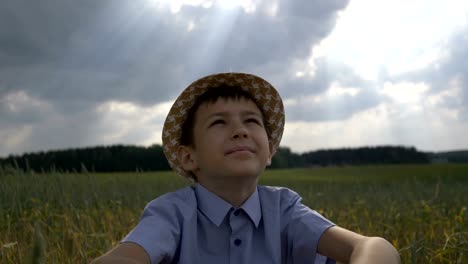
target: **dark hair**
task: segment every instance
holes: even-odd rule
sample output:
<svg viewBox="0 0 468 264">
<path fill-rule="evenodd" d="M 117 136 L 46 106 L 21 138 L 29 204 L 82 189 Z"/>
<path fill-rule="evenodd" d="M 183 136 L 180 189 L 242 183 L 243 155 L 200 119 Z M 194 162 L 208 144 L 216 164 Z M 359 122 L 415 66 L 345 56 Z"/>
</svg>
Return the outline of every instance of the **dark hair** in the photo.
<svg viewBox="0 0 468 264">
<path fill-rule="evenodd" d="M 195 114 L 199 107 L 204 103 L 215 103 L 219 98 L 226 99 L 232 99 L 236 100 L 243 99 L 247 99 L 252 101 L 256 104 L 260 111 L 262 115 L 263 121 L 268 137 L 270 137 L 270 132 L 266 125 L 265 116 L 262 109 L 256 102 L 253 96 L 248 92 L 239 87 L 235 86 L 230 86 L 224 85 L 219 87 L 210 89 L 208 90 L 197 98 L 194 104 L 188 111 L 187 118 L 182 125 L 182 130 L 180 144 L 187 146 L 194 146 L 194 140 L 193 131 L 195 123 Z"/>
</svg>

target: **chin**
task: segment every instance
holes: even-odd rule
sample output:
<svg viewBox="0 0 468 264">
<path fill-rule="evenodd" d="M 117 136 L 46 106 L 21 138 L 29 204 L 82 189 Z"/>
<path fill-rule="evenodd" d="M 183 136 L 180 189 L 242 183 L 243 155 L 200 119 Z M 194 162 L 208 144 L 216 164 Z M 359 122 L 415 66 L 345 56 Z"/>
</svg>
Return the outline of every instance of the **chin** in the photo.
<svg viewBox="0 0 468 264">
<path fill-rule="evenodd" d="M 229 170 L 229 175 L 233 177 L 243 177 L 250 178 L 252 177 L 256 178 L 260 176 L 260 174 L 264 171 L 262 171 L 257 168 L 253 169 L 247 168 L 243 167 L 245 168 L 236 168 L 232 170 Z"/>
</svg>

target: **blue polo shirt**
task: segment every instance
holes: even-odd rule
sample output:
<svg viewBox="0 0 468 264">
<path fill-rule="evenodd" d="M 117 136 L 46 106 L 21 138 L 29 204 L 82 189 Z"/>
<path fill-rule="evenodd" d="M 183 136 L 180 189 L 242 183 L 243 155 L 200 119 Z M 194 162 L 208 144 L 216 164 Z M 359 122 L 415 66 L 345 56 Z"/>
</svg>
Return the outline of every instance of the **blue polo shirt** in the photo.
<svg viewBox="0 0 468 264">
<path fill-rule="evenodd" d="M 150 257 L 152 263 L 296 263 L 335 263 L 334 261 L 318 254 L 317 249 L 318 242 L 322 234 L 334 224 L 315 211 L 302 204 L 300 196 L 290 189 L 279 187 L 257 186 L 256 190 L 241 207 L 236 208 L 202 186 L 202 185 L 191 186 L 163 195 L 152 201 L 146 206 L 138 224 L 121 242 L 131 242 L 136 243 L 143 247 Z"/>
</svg>

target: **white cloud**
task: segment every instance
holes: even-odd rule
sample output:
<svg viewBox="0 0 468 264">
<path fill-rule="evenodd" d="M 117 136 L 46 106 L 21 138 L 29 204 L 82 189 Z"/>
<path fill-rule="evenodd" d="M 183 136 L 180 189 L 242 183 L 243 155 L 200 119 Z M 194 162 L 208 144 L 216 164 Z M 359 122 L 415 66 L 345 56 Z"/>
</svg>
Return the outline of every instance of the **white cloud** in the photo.
<svg viewBox="0 0 468 264">
<path fill-rule="evenodd" d="M 403 57 L 404 55 L 399 59 L 387 64 L 385 67 L 389 75 L 394 76 L 410 72 L 413 72 L 424 69 L 431 65 L 437 66 L 437 62 L 447 56 L 446 52 L 442 46 L 436 47 L 432 47 L 425 49 L 418 52 L 413 50 L 414 54 L 408 54 L 409 57 Z"/>
<path fill-rule="evenodd" d="M 344 63 L 355 70 L 359 75 L 368 80 L 377 80 L 380 69 L 386 69 L 388 73 L 393 75 L 421 69 L 434 62 L 447 54 L 442 50 L 447 39 L 453 32 L 467 24 L 467 18 L 468 2 L 460 0 L 438 1 L 415 0 L 410 2 L 402 0 L 389 1 L 353 0 L 340 15 L 334 30 L 329 36 L 313 47 L 311 58 L 312 62 L 321 57 L 326 57 L 332 63 Z"/>
<path fill-rule="evenodd" d="M 29 141 L 33 132 L 33 128 L 32 125 L 25 125 L 23 126 L 18 126 L 9 128 L 1 129 L 0 132 L 0 155 L 6 155 L 10 153 L 14 153 L 14 152 L 28 141 Z"/>
<path fill-rule="evenodd" d="M 110 101 L 100 105 L 96 108 L 96 112 L 99 117 L 99 122 L 93 126 L 94 134 L 98 135 L 98 141 L 108 144 L 127 143 L 131 144 L 148 145 L 156 143 L 161 143 L 161 135 L 162 125 L 172 104 L 172 101 L 149 106 L 141 106 L 130 102 Z"/>
<path fill-rule="evenodd" d="M 347 95 L 354 96 L 358 94 L 360 90 L 359 88 L 353 87 L 345 87 L 341 85 L 338 81 L 334 81 L 329 88 L 326 93 L 327 95 L 332 97 L 336 96 Z"/>
<path fill-rule="evenodd" d="M 200 6 L 204 8 L 210 8 L 214 6 L 218 6 L 223 9 L 232 9 L 238 7 L 243 8 L 245 12 L 250 13 L 255 11 L 256 7 L 255 1 L 249 0 L 240 0 L 236 1 L 226 0 L 147 0 L 150 4 L 159 9 L 168 7 L 173 14 L 178 14 L 183 6 Z"/>
<path fill-rule="evenodd" d="M 468 131 L 468 123 L 459 123 L 449 110 L 442 108 L 426 108 L 421 112 L 402 115 L 397 104 L 383 103 L 376 107 L 357 113 L 345 121 L 303 122 L 286 122 L 282 145 L 291 147 L 294 151 L 303 152 L 320 149 L 380 145 L 399 145 L 414 146 L 419 149 L 432 151 L 468 148 L 468 141 L 466 141 L 466 131 Z"/>
<path fill-rule="evenodd" d="M 87 112 L 76 114 L 73 118 L 55 110 L 47 113 L 47 118 L 40 118 L 44 121 L 30 124 L 8 124 L 0 129 L 0 155 L 17 154 L 19 149 L 23 151 L 34 151 L 52 149 L 60 149 L 72 147 L 117 144 L 133 144 L 146 146 L 157 143 L 161 145 L 161 133 L 164 120 L 172 104 L 172 101 L 148 106 L 143 106 L 129 102 L 117 101 L 108 101 Z M 25 95 L 10 96 L 10 101 L 15 98 L 15 102 L 22 101 L 34 101 Z M 16 109 L 21 105 L 15 105 Z"/>
<path fill-rule="evenodd" d="M 196 25 L 194 21 L 192 20 L 190 20 L 187 26 L 187 32 L 191 32 L 195 27 Z"/>
<path fill-rule="evenodd" d="M 461 104 L 462 104 L 462 83 L 461 76 L 457 76 L 453 77 L 449 82 L 446 90 L 441 90 L 435 94 L 429 95 L 427 98 L 427 102 L 431 107 L 444 106 L 446 102 L 446 101 L 450 101 L 455 102 L 454 107 L 456 107 Z"/>
<path fill-rule="evenodd" d="M 272 17 L 276 17 L 276 14 L 277 16 L 279 6 L 277 1 L 270 1 L 270 4 L 266 9 L 267 16 L 268 15 Z"/>
<path fill-rule="evenodd" d="M 382 89 L 379 92 L 390 97 L 396 102 L 406 104 L 410 104 L 419 103 L 424 97 L 425 92 L 429 91 L 429 86 L 424 83 L 401 82 L 399 83 L 385 82 Z"/>
<path fill-rule="evenodd" d="M 390 125 L 387 121 L 389 113 L 385 105 L 381 105 L 372 109 L 361 112 L 349 119 L 344 121 L 302 122 L 290 122 L 286 123 L 282 144 L 289 146 L 293 149 L 300 152 L 328 148 L 352 147 L 368 145 L 379 145 L 387 143 L 390 136 L 388 132 Z"/>
<path fill-rule="evenodd" d="M 296 73 L 296 77 L 303 77 L 304 76 L 304 72 L 303 71 L 299 71 L 297 72 Z"/>
<path fill-rule="evenodd" d="M 51 105 L 46 101 L 31 97 L 29 94 L 22 90 L 18 90 L 4 96 L 3 98 L 0 98 L 0 103 L 5 107 L 7 111 L 14 114 L 19 113 L 26 111 L 32 111 L 30 112 L 39 111 L 51 111 Z"/>
</svg>

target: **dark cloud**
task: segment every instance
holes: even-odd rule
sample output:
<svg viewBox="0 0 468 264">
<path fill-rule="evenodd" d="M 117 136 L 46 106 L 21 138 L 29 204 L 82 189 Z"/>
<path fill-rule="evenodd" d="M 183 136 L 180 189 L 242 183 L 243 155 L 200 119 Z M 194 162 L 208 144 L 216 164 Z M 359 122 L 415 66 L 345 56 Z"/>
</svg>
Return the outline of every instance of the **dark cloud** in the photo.
<svg viewBox="0 0 468 264">
<path fill-rule="evenodd" d="M 57 60 L 63 55 L 67 46 L 71 41 L 70 36 L 78 29 L 88 21 L 88 18 L 95 16 L 97 11 L 104 5 L 107 0 L 99 1 L 81 1 L 80 3 L 70 0 L 59 1 L 53 0 L 39 1 L 11 0 L 1 1 L 0 16 L 0 50 L 16 58 L 19 65 L 20 64 L 38 63 L 43 64 L 53 60 Z M 0 67 L 9 67 L 12 65 L 1 62 Z"/>
<path fill-rule="evenodd" d="M 375 89 L 361 88 L 356 95 L 345 94 L 330 96 L 322 96 L 320 100 L 314 101 L 307 99 L 302 101 L 299 96 L 295 104 L 289 105 L 286 108 L 286 113 L 287 121 L 304 121 L 306 122 L 311 121 L 315 122 L 324 121 L 334 121 L 345 120 L 349 118 L 354 114 L 376 106 L 381 102 L 386 100 L 385 98 L 375 92 Z"/>
<path fill-rule="evenodd" d="M 80 146 L 85 146 L 101 144 L 98 140 L 97 135 L 94 130 L 95 125 L 99 121 L 99 117 L 92 111 L 89 111 L 76 114 L 65 116 L 56 113 L 43 116 L 39 112 L 40 118 L 40 123 L 37 119 L 32 122 L 26 123 L 13 122 L 7 123 L 1 122 L 2 129 L 0 129 L 0 135 L 2 135 L 2 140 L 0 140 L 0 157 L 9 154 L 20 154 L 24 152 L 30 152 L 53 149 L 62 149 Z M 20 146 L 15 145 L 20 142 Z"/>
<path fill-rule="evenodd" d="M 51 101 L 78 101 L 98 103 L 104 100 L 117 99 L 135 101 L 144 101 L 149 97 L 152 101 L 167 100 L 170 86 L 164 80 L 174 75 L 178 68 L 175 61 L 171 64 L 167 58 L 170 47 L 162 41 L 178 34 L 175 26 L 163 26 L 156 13 L 148 14 L 152 10 L 145 7 L 148 1 L 139 1 L 139 10 L 136 5 L 124 4 L 128 1 L 83 1 L 79 3 L 72 1 L 41 1 L 34 4 L 18 1 L 1 2 L 6 8 L 0 8 L 0 54 L 7 59 L 0 62 L 0 73 L 2 87 L 0 91 L 0 96 L 12 90 L 22 89 L 43 99 Z M 158 83 L 167 88 L 156 92 Z M 142 66 L 149 68 L 144 71 Z"/>
<path fill-rule="evenodd" d="M 10 98 L 6 98 L 0 99 L 0 127 L 4 128 L 10 125 L 17 124 L 33 124 L 38 122 L 45 118 L 53 112 L 48 106 L 40 102 L 34 101 L 29 100 L 26 95 L 21 93 L 9 95 Z M 12 96 L 15 100 L 11 100 Z"/>
<path fill-rule="evenodd" d="M 325 56 L 315 60 L 316 70 L 313 76 L 306 74 L 301 77 L 297 77 L 294 72 L 289 71 L 284 69 L 285 63 L 276 62 L 264 67 L 260 70 L 263 76 L 272 76 L 269 80 L 276 87 L 280 89 L 280 94 L 285 101 L 292 100 L 297 103 L 286 105 L 287 121 L 335 121 L 347 119 L 356 113 L 376 106 L 380 103 L 387 101 L 389 99 L 377 92 L 378 83 L 374 81 L 367 81 L 362 78 L 348 66 L 329 61 Z M 329 96 L 325 93 L 335 84 L 342 88 L 354 88 L 359 92 L 355 95 L 345 94 Z M 314 101 L 309 98 L 319 96 L 322 100 Z"/>
<path fill-rule="evenodd" d="M 249 71 L 261 74 L 268 79 L 277 79 L 278 87 L 288 97 L 294 93 L 305 94 L 320 92 L 327 87 L 330 79 L 321 72 L 316 79 L 303 82 L 293 80 L 286 74 L 290 63 L 309 56 L 311 47 L 330 33 L 334 26 L 337 12 L 345 7 L 348 1 L 337 0 L 316 2 L 304 1 L 279 1 L 276 16 L 269 16 L 267 10 L 271 7 L 269 2 L 262 2 L 254 13 L 247 13 L 240 8 L 229 11 L 222 10 L 215 6 L 208 9 L 200 7 L 184 6 L 177 14 L 173 14 L 167 9 L 157 9 L 151 1 L 95 0 L 74 1 L 70 0 L 45 0 L 41 1 L 7 0 L 0 3 L 0 116 L 3 131 L 19 131 L 26 126 L 34 130 L 22 144 L 23 149 L 31 149 L 78 145 L 94 142 L 89 138 L 99 138 L 99 132 L 86 130 L 90 122 L 100 122 L 99 113 L 91 111 L 101 104 L 110 100 L 132 102 L 138 105 L 149 106 L 172 99 L 190 82 L 203 75 L 221 71 Z M 193 30 L 188 30 L 189 22 L 194 24 Z M 268 68 L 275 71 L 261 70 Z"/>
<path fill-rule="evenodd" d="M 303 59 L 310 55 L 311 48 L 330 33 L 336 21 L 336 13 L 341 10 L 347 5 L 347 1 L 324 1 L 320 3 L 315 2 L 297 1 L 294 5 L 287 1 L 280 1 L 277 16 L 257 15 L 240 12 L 232 15 L 220 25 L 219 17 L 215 12 L 201 22 L 206 24 L 199 27 L 205 31 L 194 32 L 196 38 L 203 37 L 193 43 L 207 43 L 203 46 L 216 45 L 214 49 L 210 49 L 211 55 L 217 55 L 217 62 L 213 63 L 214 69 L 224 69 L 245 70 L 246 68 L 263 66 L 272 63 L 282 63 L 284 72 L 291 59 Z M 213 34 L 213 28 L 216 34 L 210 44 L 205 37 Z M 268 6 L 261 6 L 258 12 L 264 14 L 261 9 Z M 297 4 L 303 7 L 298 9 Z M 222 39 L 215 40 L 216 36 Z M 192 61 L 201 61 L 196 59 Z"/>
<path fill-rule="evenodd" d="M 424 82 L 430 86 L 429 95 L 435 95 L 452 88 L 456 86 L 460 89 L 460 94 L 452 96 L 444 96 L 439 103 L 440 107 L 457 110 L 460 114 L 459 119 L 464 122 L 468 121 L 468 60 L 464 59 L 468 57 L 468 27 L 464 27 L 453 33 L 441 50 L 443 54 L 440 59 L 433 62 L 423 69 L 398 75 L 387 79 L 387 80 L 396 82 L 401 81 Z"/>
<path fill-rule="evenodd" d="M 293 1 L 283 0 L 279 2 L 278 9 L 280 13 L 287 16 L 292 15 L 296 17 L 304 17 L 309 19 L 313 19 L 318 21 L 327 20 L 329 19 L 330 14 L 335 15 L 337 10 L 340 10 L 347 6 L 349 1 L 345 0 L 318 1 Z"/>
<path fill-rule="evenodd" d="M 449 48 L 450 52 L 449 56 L 442 66 L 440 75 L 444 74 L 448 77 L 453 77 L 450 79 L 444 78 L 440 76 L 437 89 L 442 89 L 446 88 L 447 82 L 443 83 L 443 80 L 447 81 L 455 79 L 461 90 L 460 101 L 460 105 L 449 101 L 446 102 L 448 107 L 459 107 L 460 111 L 460 119 L 466 123 L 468 120 L 468 60 L 464 59 L 468 57 L 468 26 L 460 33 L 455 35 L 452 39 Z"/>
<path fill-rule="evenodd" d="M 328 1 L 318 4 L 306 4 L 302 9 L 285 1 L 281 2 L 277 17 L 247 13 L 237 10 L 222 13 L 200 7 L 185 7 L 176 15 L 150 7 L 150 1 L 58 1 L 47 0 L 33 3 L 22 1 L 3 1 L 0 13 L 0 51 L 7 59 L 0 63 L 0 74 L 5 75 L 9 70 L 8 77 L 2 76 L 8 89 L 23 89 L 49 100 L 91 100 L 97 102 L 110 99 L 128 100 L 143 103 L 160 102 L 174 97 L 178 93 L 173 89 L 181 87 L 198 76 L 217 71 L 240 71 L 278 61 L 308 56 L 312 45 L 324 37 L 332 30 L 337 12 L 346 6 L 347 1 Z M 195 22 L 194 31 L 186 32 L 189 21 Z M 10 67 L 21 64 L 19 70 L 11 72 Z"/>
<path fill-rule="evenodd" d="M 328 61 L 326 57 L 317 59 L 315 75 L 296 77 L 294 66 L 297 61 L 306 61 L 312 49 L 334 29 L 338 12 L 347 7 L 348 1 L 342 0 L 318 1 L 279 1 L 276 16 L 268 16 L 272 1 L 262 1 L 253 14 L 239 8 L 221 12 L 219 7 L 208 8 L 185 6 L 175 15 L 167 9 L 158 9 L 148 0 L 127 1 L 123 0 L 44 0 L 40 1 L 4 0 L 0 4 L 0 131 L 22 131 L 26 125 L 32 130 L 16 150 L 5 139 L 0 139 L 0 155 L 6 151 L 35 150 L 97 144 L 104 142 L 107 130 L 100 125 L 103 121 L 96 109 L 102 103 L 113 100 L 129 102 L 146 107 L 175 98 L 186 85 L 202 75 L 223 71 L 243 71 L 256 73 L 271 81 L 279 90 L 285 100 L 297 100 L 297 104 L 287 106 L 287 121 L 313 121 L 344 120 L 356 113 L 376 106 L 388 98 L 376 92 L 383 81 L 422 81 L 432 84 L 430 93 L 445 90 L 449 81 L 455 76 L 461 76 L 463 101 L 444 101 L 445 105 L 460 109 L 468 120 L 468 91 L 467 87 L 468 57 L 467 31 L 454 35 L 447 47 L 448 56 L 422 71 L 391 77 L 382 72 L 377 82 L 364 80 L 349 67 Z M 355 95 L 325 96 L 314 104 L 306 104 L 300 98 L 323 95 L 335 82 L 344 87 L 353 87 L 360 91 Z M 14 110 L 5 103 L 13 97 L 22 93 L 28 98 Z M 145 135 L 134 130 L 121 138 L 130 141 Z M 191 22 L 194 26 L 191 31 L 187 30 Z"/>
</svg>

